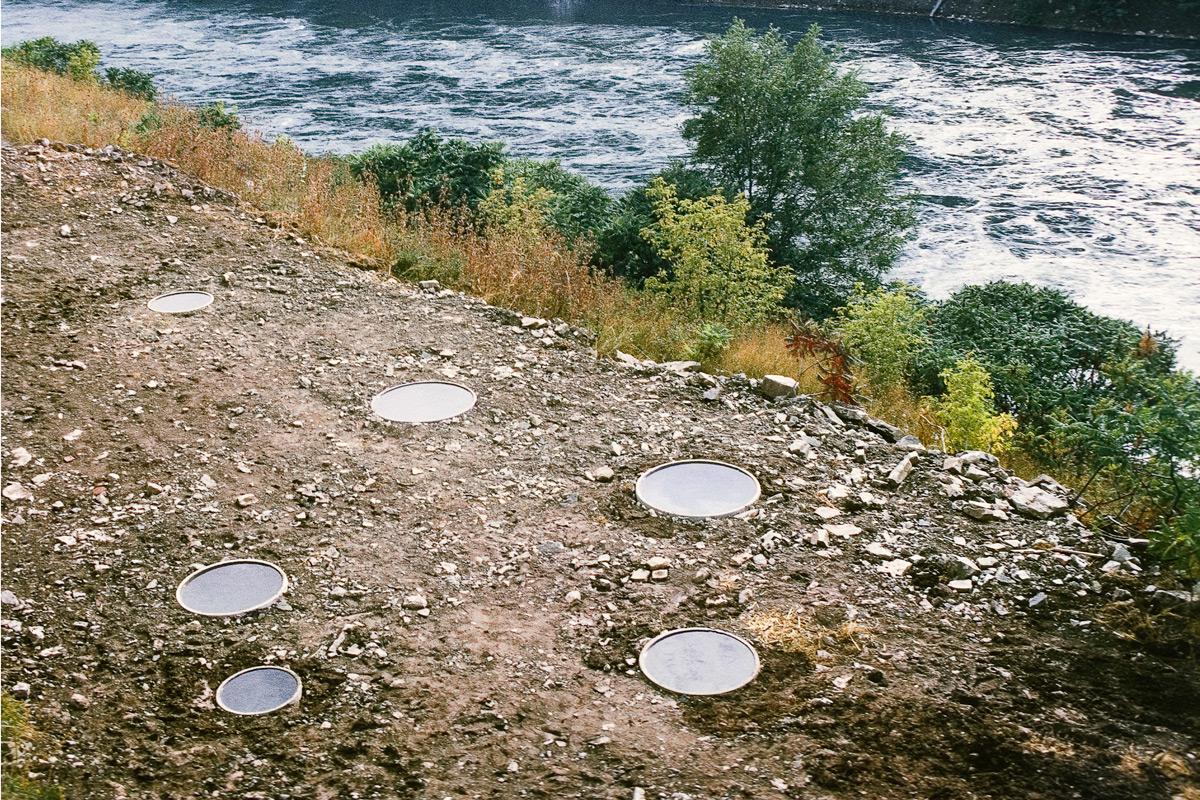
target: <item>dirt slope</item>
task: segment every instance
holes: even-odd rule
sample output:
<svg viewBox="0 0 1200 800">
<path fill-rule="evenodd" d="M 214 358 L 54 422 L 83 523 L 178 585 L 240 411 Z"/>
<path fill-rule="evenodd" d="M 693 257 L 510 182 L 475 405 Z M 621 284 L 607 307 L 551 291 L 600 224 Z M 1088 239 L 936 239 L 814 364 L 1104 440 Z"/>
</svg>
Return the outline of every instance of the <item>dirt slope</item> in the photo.
<svg viewBox="0 0 1200 800">
<path fill-rule="evenodd" d="M 562 326 L 533 330 L 506 312 L 451 292 L 423 291 L 355 268 L 165 166 L 130 154 L 5 147 L 3 157 L 4 683 L 27 702 L 43 737 L 33 769 L 77 797 L 548 797 L 647 798 L 1193 798 L 1200 687 L 1194 664 L 1142 651 L 1108 631 L 1113 612 L 1187 603 L 1187 594 L 1149 590 L 1136 562 L 1072 522 L 1050 494 L 1022 494 L 1052 508 L 1018 513 L 1005 498 L 1026 488 L 984 459 L 946 465 L 941 454 L 919 452 L 897 487 L 885 477 L 910 451 L 806 398 L 766 402 L 746 383 L 593 357 L 584 334 Z M 657 691 L 631 665 L 645 636 L 694 624 L 722 626 L 758 643 L 764 671 L 747 689 L 719 699 L 686 699 Z M 687 456 L 741 463 L 763 482 L 764 497 L 748 515 L 704 524 L 653 517 L 633 501 L 633 479 L 648 466 Z M 174 604 L 174 585 L 196 565 L 233 557 L 270 558 L 293 580 L 282 606 L 229 621 L 194 618 Z M 404 427 L 371 417 L 372 394 L 402 380 L 449 376 L 477 390 L 478 407 L 456 422 Z M 260 661 L 287 664 L 305 680 L 301 703 L 275 715 L 241 719 L 212 708 L 212 691 L 225 676 Z M 144 304 L 159 292 L 206 287 L 217 301 L 193 316 L 154 315 Z M 666 580 L 631 579 L 655 555 L 670 560 Z"/>
</svg>

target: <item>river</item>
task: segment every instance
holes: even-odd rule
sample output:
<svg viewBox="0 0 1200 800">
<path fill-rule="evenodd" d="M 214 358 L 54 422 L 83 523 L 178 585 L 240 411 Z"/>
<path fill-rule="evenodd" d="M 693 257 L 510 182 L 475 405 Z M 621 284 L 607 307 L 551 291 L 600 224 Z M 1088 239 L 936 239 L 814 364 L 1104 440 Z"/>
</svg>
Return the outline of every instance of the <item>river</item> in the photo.
<svg viewBox="0 0 1200 800">
<path fill-rule="evenodd" d="M 271 135 L 284 133 L 311 151 L 347 152 L 431 126 L 449 134 L 504 141 L 517 153 L 556 158 L 616 192 L 683 153 L 681 95 L 684 71 L 702 56 L 704 38 L 723 29 L 734 15 L 795 35 L 816 21 L 873 89 L 871 100 L 912 141 L 906 181 L 921 198 L 918 229 L 893 272 L 941 298 L 962 284 L 1007 278 L 1063 288 L 1090 308 L 1182 336 L 1181 361 L 1200 369 L 1200 48 L 1188 43 L 855 13 L 694 5 L 664 0 L 559 0 L 499 2 L 468 0 L 321 2 L 310 0 L 225 2 L 104 0 L 8 0 L 4 4 L 3 43 L 44 35 L 97 41 L 108 63 L 152 71 L 165 91 L 185 101 L 233 102 L 247 123 Z"/>
</svg>

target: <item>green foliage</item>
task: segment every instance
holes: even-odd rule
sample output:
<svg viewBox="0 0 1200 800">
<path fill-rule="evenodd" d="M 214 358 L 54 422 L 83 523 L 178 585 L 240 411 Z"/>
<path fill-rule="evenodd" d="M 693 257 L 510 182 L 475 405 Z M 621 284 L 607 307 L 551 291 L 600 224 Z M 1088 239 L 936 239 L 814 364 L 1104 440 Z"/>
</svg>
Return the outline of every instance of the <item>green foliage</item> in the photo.
<svg viewBox="0 0 1200 800">
<path fill-rule="evenodd" d="M 890 290 L 882 288 L 867 292 L 862 286 L 857 287 L 847 304 L 838 310 L 835 328 L 843 343 L 858 361 L 866 367 L 865 375 L 872 389 L 879 393 L 904 384 L 917 353 L 926 345 L 925 325 L 927 309 L 922 297 L 910 286 L 900 285 Z"/>
<path fill-rule="evenodd" d="M 140 135 L 146 135 L 158 130 L 164 126 L 164 122 L 158 108 L 152 107 L 143 114 L 134 127 L 134 132 Z"/>
<path fill-rule="evenodd" d="M 3 48 L 2 54 L 4 58 L 40 69 L 68 76 L 76 80 L 94 82 L 98 79 L 96 70 L 100 62 L 101 55 L 98 46 L 91 41 L 83 40 L 71 43 L 62 43 L 51 37 L 43 37 L 38 39 L 22 42 L 12 47 Z"/>
<path fill-rule="evenodd" d="M 607 222 L 596 236 L 594 261 L 600 267 L 638 287 L 642 286 L 647 279 L 670 271 L 670 264 L 660 256 L 642 234 L 643 230 L 655 223 L 654 205 L 649 195 L 649 188 L 656 179 L 661 179 L 674 187 L 679 198 L 697 200 L 723 192 L 711 179 L 679 162 L 673 162 L 668 167 L 625 194 L 615 205 Z"/>
<path fill-rule="evenodd" d="M 897 191 L 905 140 L 887 129 L 883 116 L 861 111 L 868 87 L 854 75 L 839 72 L 836 53 L 821 46 L 819 28 L 813 26 L 791 49 L 774 27 L 759 36 L 737 19 L 725 34 L 709 43 L 706 59 L 689 73 L 687 99 L 698 115 L 684 123 L 684 137 L 693 143 L 692 159 L 727 189 L 748 199 L 753 220 L 765 222 L 774 262 L 789 265 L 798 274 L 791 300 L 813 316 L 825 316 L 844 301 L 856 284 L 877 285 L 898 252 L 913 221 L 911 201 Z"/>
<path fill-rule="evenodd" d="M 983 365 L 968 356 L 941 373 L 946 389 L 945 396 L 929 401 L 935 417 L 944 428 L 945 449 L 949 452 L 964 450 L 982 450 L 1001 454 L 1008 449 L 1017 426 L 1016 420 L 1010 415 L 996 413 L 992 381 Z"/>
<path fill-rule="evenodd" d="M 713 321 L 734 329 L 760 322 L 778 311 L 792 281 L 790 273 L 770 264 L 766 250 L 766 239 L 761 224 L 747 224 L 748 202 L 742 196 L 729 201 L 719 194 L 693 201 L 679 198 L 674 187 L 659 178 L 647 190 L 655 210 L 655 223 L 642 232 L 659 256 L 670 264 L 670 271 L 645 281 L 646 290 L 666 296 L 689 318 Z"/>
<path fill-rule="evenodd" d="M 1079 490 L 1086 490 L 1093 479 L 1100 478 L 1105 493 L 1092 503 L 1101 511 L 1123 516 L 1130 511 L 1145 513 L 1148 507 L 1162 529 L 1160 543 L 1166 552 L 1188 564 L 1192 570 L 1200 569 L 1200 527 L 1189 524 L 1200 512 L 1200 382 L 1188 371 L 1160 372 L 1149 358 L 1130 357 L 1104 367 L 1108 390 L 1081 415 L 1061 419 L 1051 437 L 1066 449 L 1077 466 L 1091 470 L 1091 476 Z"/>
<path fill-rule="evenodd" d="M 154 101 L 157 96 L 157 90 L 154 84 L 153 76 L 149 73 L 129 68 L 108 67 L 104 72 L 105 82 L 111 88 L 148 101 Z"/>
<path fill-rule="evenodd" d="M 524 231 L 536 235 L 549 224 L 550 204 L 556 195 L 547 188 L 530 186 L 524 177 L 517 177 L 505 183 L 502 178 L 478 207 L 478 217 L 485 229 L 498 228 L 514 232 Z"/>
<path fill-rule="evenodd" d="M 502 180 L 507 187 L 521 180 L 529 190 L 547 192 L 544 201 L 544 221 L 571 242 L 586 236 L 592 236 L 606 223 L 613 201 L 602 188 L 589 182 L 581 176 L 562 167 L 558 160 L 538 160 L 526 158 L 509 159 L 502 167 Z"/>
<path fill-rule="evenodd" d="M 688 358 L 707 364 L 714 362 L 726 351 L 732 341 L 732 332 L 725 325 L 714 323 L 704 323 L 696 332 L 695 338 L 688 350 Z"/>
<path fill-rule="evenodd" d="M 211 130 L 224 130 L 231 133 L 241 129 L 241 123 L 234 106 L 227 108 L 222 100 L 196 109 L 197 121 L 200 127 Z"/>
<path fill-rule="evenodd" d="M 1046 433 L 1055 415 L 1065 412 L 1068 417 L 1079 418 L 1111 388 L 1103 365 L 1123 359 L 1137 348 L 1142 334 L 1130 323 L 1092 313 L 1059 290 L 999 281 L 963 288 L 931 310 L 929 317 L 930 346 L 918 356 L 912 383 L 920 394 L 935 395 L 943 393 L 942 371 L 968 355 L 973 355 L 993 378 L 998 406 L 1018 417 L 1030 433 Z M 1154 339 L 1146 367 L 1159 374 L 1168 374 L 1174 362 L 1174 344 L 1164 339 Z"/>
<path fill-rule="evenodd" d="M 451 208 L 466 207 L 474 211 L 493 189 L 493 175 L 504 163 L 503 145 L 496 143 L 473 144 L 461 139 L 444 139 L 432 131 L 425 131 L 402 144 L 377 144 L 362 153 L 350 157 L 351 170 L 358 177 L 368 176 L 376 183 L 381 197 L 386 203 L 400 205 L 410 212 L 436 206 Z"/>
<path fill-rule="evenodd" d="M 23 766 L 32 748 L 34 733 L 28 719 L 28 712 L 24 704 L 6 693 L 0 695 L 0 775 L 0 796 L 13 800 L 62 800 L 63 794 L 59 787 L 32 780 L 27 777 Z"/>
</svg>

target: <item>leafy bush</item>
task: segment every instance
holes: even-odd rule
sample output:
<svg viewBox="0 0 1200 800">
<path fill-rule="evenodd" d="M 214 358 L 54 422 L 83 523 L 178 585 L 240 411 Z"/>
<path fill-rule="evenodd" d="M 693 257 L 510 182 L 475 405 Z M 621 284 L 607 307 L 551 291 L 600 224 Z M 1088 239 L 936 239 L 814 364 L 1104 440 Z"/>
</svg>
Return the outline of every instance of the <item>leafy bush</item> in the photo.
<svg viewBox="0 0 1200 800">
<path fill-rule="evenodd" d="M 108 67 L 104 72 L 105 80 L 108 87 L 145 100 L 154 101 L 157 95 L 157 90 L 154 84 L 153 76 L 149 73 L 129 68 Z"/>
<path fill-rule="evenodd" d="M 1078 491 L 1086 491 L 1097 480 L 1103 491 L 1091 492 L 1095 510 L 1142 524 L 1158 524 L 1162 529 L 1162 545 L 1175 556 L 1189 562 L 1193 569 L 1200 569 L 1200 527 L 1188 527 L 1200 512 L 1200 383 L 1191 372 L 1177 371 L 1164 374 L 1147 358 L 1129 357 L 1104 368 L 1108 386 L 1106 394 L 1095 401 L 1084 414 L 1059 420 L 1050 438 L 1063 447 L 1076 470 L 1087 475 Z"/>
<path fill-rule="evenodd" d="M 733 338 L 732 333 L 725 325 L 714 323 L 704 323 L 696 332 L 695 340 L 688 350 L 688 355 L 690 359 L 707 364 L 716 361 L 726 352 Z"/>
<path fill-rule="evenodd" d="M 502 166 L 502 181 L 507 186 L 521 180 L 529 190 L 546 192 L 543 203 L 545 210 L 544 221 L 570 241 L 593 235 L 602 227 L 607 219 L 613 201 L 602 188 L 589 182 L 585 178 L 562 167 L 558 159 L 542 160 L 518 158 L 509 160 Z"/>
<path fill-rule="evenodd" d="M 136 134 L 144 136 L 162 128 L 165 124 L 162 115 L 157 107 L 152 107 L 139 118 L 133 129 Z"/>
<path fill-rule="evenodd" d="M 969 357 L 959 361 L 954 367 L 943 371 L 942 376 L 947 391 L 943 397 L 930 400 L 935 417 L 944 428 L 944 449 L 950 452 L 962 450 L 981 450 L 1001 454 L 1009 449 L 1018 422 L 1010 415 L 996 413 L 992 381 L 985 368 L 975 359 Z"/>
<path fill-rule="evenodd" d="M 91 41 L 83 40 L 71 43 L 62 43 L 50 36 L 23 42 L 11 47 L 3 48 L 2 53 L 4 58 L 40 69 L 64 75 L 80 81 L 93 82 L 97 80 L 96 69 L 100 62 L 101 54 L 97 45 Z"/>
<path fill-rule="evenodd" d="M 798 275 L 790 300 L 811 315 L 823 318 L 844 301 L 856 284 L 877 285 L 901 247 L 913 219 L 911 201 L 897 190 L 905 140 L 888 130 L 882 115 L 862 112 L 868 89 L 856 76 L 838 71 L 837 54 L 821 45 L 819 28 L 813 25 L 792 49 L 774 27 L 759 36 L 737 19 L 725 34 L 707 44 L 707 58 L 689 73 L 687 101 L 698 114 L 684 123 L 683 136 L 693 144 L 692 159 L 730 192 L 748 198 L 752 220 L 764 222 L 774 262 L 789 265 Z"/>
<path fill-rule="evenodd" d="M 478 218 L 485 230 L 489 228 L 497 228 L 513 231 L 526 230 L 535 235 L 548 225 L 549 205 L 555 194 L 548 189 L 531 187 L 522 176 L 507 183 L 497 180 L 497 185 L 478 206 Z"/>
<path fill-rule="evenodd" d="M 673 186 L 680 199 L 696 200 L 723 193 L 718 185 L 698 171 L 678 162 L 674 163 L 625 194 L 615 205 L 607 222 L 596 236 L 594 260 L 597 265 L 615 275 L 623 278 L 635 287 L 641 287 L 647 278 L 670 272 L 670 264 L 660 256 L 641 233 L 655 223 L 654 204 L 649 195 L 649 188 L 657 178 Z"/>
<path fill-rule="evenodd" d="M 231 133 L 241 128 L 241 123 L 234 106 L 227 108 L 222 100 L 196 109 L 197 124 L 202 128 L 213 130 L 225 130 Z"/>
<path fill-rule="evenodd" d="M 838 309 L 835 329 L 846 347 L 865 368 L 865 376 L 873 390 L 880 392 L 904 384 L 916 355 L 926 345 L 925 326 L 927 309 L 922 297 L 911 287 L 901 285 L 891 290 L 880 288 L 868 292 L 860 285 L 846 305 Z"/>
<path fill-rule="evenodd" d="M 680 199 L 672 185 L 658 178 L 647 190 L 655 210 L 655 223 L 642 232 L 661 258 L 670 264 L 670 272 L 648 279 L 644 285 L 648 291 L 666 296 L 688 317 L 718 322 L 734 329 L 760 322 L 777 311 L 792 282 L 791 274 L 769 263 L 762 224 L 747 224 L 748 201 L 740 196 L 729 202 L 721 194 L 698 200 Z"/>
<path fill-rule="evenodd" d="M 929 346 L 917 356 L 913 378 L 914 388 L 924 395 L 941 395 L 945 389 L 941 373 L 970 354 L 979 361 L 993 378 L 998 407 L 1017 416 L 1031 433 L 1047 433 L 1057 413 L 1080 419 L 1096 401 L 1110 392 L 1110 382 L 1103 369 L 1105 364 L 1121 360 L 1141 346 L 1148 350 L 1147 369 L 1164 376 L 1174 364 L 1174 343 L 1154 336 L 1144 343 L 1141 332 L 1130 323 L 1092 313 L 1059 290 L 1000 281 L 963 288 L 929 311 Z"/>
<path fill-rule="evenodd" d="M 473 211 L 490 193 L 494 184 L 493 175 L 504 163 L 503 145 L 496 143 L 473 144 L 463 139 L 444 139 L 432 131 L 425 131 L 402 144 L 377 144 L 360 154 L 350 157 L 351 170 L 358 177 L 369 176 L 375 183 L 382 198 L 386 203 L 400 205 L 411 212 L 434 206 L 452 208 L 467 207 Z"/>
</svg>

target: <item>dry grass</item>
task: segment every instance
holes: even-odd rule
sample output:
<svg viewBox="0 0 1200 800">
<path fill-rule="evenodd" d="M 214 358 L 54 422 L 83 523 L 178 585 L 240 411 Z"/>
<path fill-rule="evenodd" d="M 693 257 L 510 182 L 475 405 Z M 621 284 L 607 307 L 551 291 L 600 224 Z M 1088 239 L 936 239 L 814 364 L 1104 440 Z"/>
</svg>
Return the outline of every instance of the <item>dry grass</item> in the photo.
<svg viewBox="0 0 1200 800">
<path fill-rule="evenodd" d="M 854 654 L 862 651 L 869 631 L 866 627 L 852 620 L 822 620 L 817 613 L 802 614 L 800 610 L 769 609 L 751 614 L 745 621 L 745 626 L 758 642 L 767 647 L 785 652 L 800 654 L 815 662 L 819 649 L 832 653 Z"/>
<path fill-rule="evenodd" d="M 121 93 L 106 91 L 96 85 L 77 82 L 61 76 L 4 61 L 0 78 L 0 100 L 3 110 L 3 136 L 12 142 L 29 142 L 41 138 L 73 142 L 95 147 L 113 144 L 124 146 L 128 143 L 130 132 L 151 104 Z"/>
</svg>

